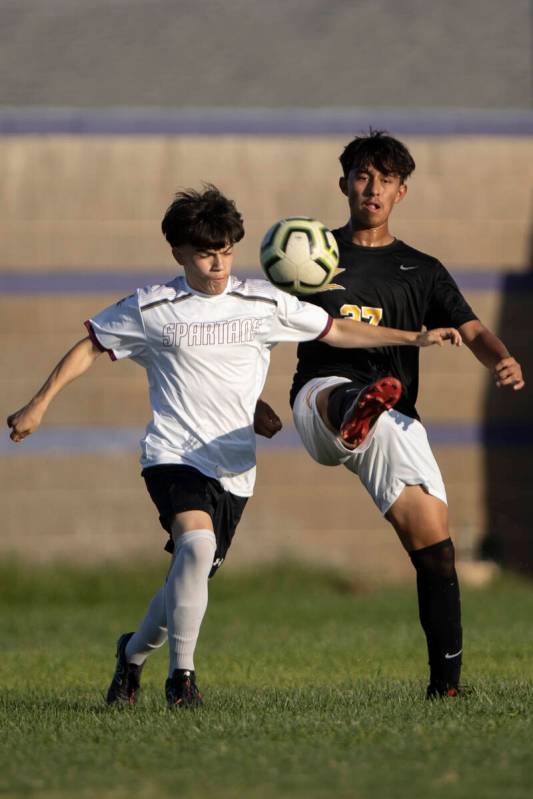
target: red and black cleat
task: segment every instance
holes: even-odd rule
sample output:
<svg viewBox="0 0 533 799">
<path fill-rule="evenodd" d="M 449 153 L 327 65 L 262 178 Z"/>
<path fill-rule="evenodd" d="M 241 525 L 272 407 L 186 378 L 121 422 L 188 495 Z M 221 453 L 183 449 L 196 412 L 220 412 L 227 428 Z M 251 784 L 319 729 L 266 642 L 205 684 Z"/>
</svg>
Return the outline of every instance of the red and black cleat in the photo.
<svg viewBox="0 0 533 799">
<path fill-rule="evenodd" d="M 400 399 L 402 388 L 400 381 L 392 376 L 388 376 L 375 381 L 361 390 L 354 402 L 345 415 L 339 432 L 341 440 L 350 447 L 359 447 L 366 438 L 371 427 L 382 413 L 391 409 Z"/>
<path fill-rule="evenodd" d="M 132 706 L 136 704 L 138 696 L 140 692 L 140 682 L 143 665 L 137 665 L 126 662 L 126 648 L 127 644 L 134 633 L 130 632 L 120 636 L 117 642 L 116 655 L 116 667 L 115 672 L 107 693 L 106 699 L 107 705 L 126 706 Z"/>
<path fill-rule="evenodd" d="M 462 685 L 460 686 L 430 683 L 427 688 L 426 693 L 426 699 L 431 700 L 438 699 L 455 698 L 464 699 L 468 697 L 472 694 L 472 690 L 470 687 Z"/>
<path fill-rule="evenodd" d="M 195 682 L 195 672 L 191 670 L 175 669 L 171 677 L 167 679 L 165 686 L 165 693 L 168 707 L 171 709 L 178 707 L 187 707 L 192 708 L 201 706 L 203 703 L 203 698 Z"/>
</svg>

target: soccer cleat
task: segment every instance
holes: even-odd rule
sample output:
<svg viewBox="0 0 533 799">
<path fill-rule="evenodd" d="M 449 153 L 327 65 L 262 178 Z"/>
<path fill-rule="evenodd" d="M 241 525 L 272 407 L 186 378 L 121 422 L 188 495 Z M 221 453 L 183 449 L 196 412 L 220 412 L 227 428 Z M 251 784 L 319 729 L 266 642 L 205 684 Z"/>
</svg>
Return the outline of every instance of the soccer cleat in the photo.
<svg viewBox="0 0 533 799">
<path fill-rule="evenodd" d="M 366 438 L 371 427 L 382 413 L 392 408 L 400 399 L 402 388 L 400 381 L 392 376 L 388 376 L 375 381 L 361 390 L 345 415 L 340 430 L 340 436 L 343 442 L 351 447 L 358 447 Z"/>
<path fill-rule="evenodd" d="M 136 702 L 140 691 L 140 679 L 143 665 L 132 664 L 127 662 L 125 653 L 127 644 L 134 633 L 130 632 L 120 636 L 117 642 L 116 653 L 116 666 L 112 681 L 108 690 L 106 700 L 108 705 L 133 706 Z"/>
<path fill-rule="evenodd" d="M 203 705 L 203 697 L 195 683 L 195 672 L 191 670 L 175 669 L 171 677 L 166 680 L 165 687 L 165 693 L 168 707 L 171 709 L 177 707 L 197 707 Z"/>
<path fill-rule="evenodd" d="M 426 699 L 430 700 L 452 698 L 459 698 L 463 699 L 471 693 L 471 689 L 464 686 L 454 686 L 443 684 L 434 684 L 430 683 L 427 688 L 426 693 Z"/>
</svg>

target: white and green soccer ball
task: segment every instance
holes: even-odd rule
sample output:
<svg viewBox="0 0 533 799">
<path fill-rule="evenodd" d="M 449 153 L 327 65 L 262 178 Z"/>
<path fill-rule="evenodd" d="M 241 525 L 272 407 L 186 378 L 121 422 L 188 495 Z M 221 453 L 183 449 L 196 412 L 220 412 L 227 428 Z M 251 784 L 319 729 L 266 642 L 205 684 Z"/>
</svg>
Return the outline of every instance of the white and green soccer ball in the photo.
<svg viewBox="0 0 533 799">
<path fill-rule="evenodd" d="M 260 249 L 260 259 L 263 270 L 268 279 L 277 287 L 292 294 L 310 294 L 322 288 L 330 282 L 337 270 L 339 255 L 338 247 L 335 238 L 325 225 L 319 221 L 305 217 L 289 217 L 279 221 L 270 228 L 263 238 Z"/>
</svg>

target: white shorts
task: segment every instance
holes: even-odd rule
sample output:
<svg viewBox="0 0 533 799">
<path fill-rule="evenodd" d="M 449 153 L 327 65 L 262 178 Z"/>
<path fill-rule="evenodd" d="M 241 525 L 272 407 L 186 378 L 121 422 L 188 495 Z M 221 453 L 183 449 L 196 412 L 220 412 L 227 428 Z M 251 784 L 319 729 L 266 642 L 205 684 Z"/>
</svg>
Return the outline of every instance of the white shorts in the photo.
<svg viewBox="0 0 533 799">
<path fill-rule="evenodd" d="M 441 474 L 428 442 L 426 431 L 420 422 L 393 409 L 381 414 L 362 444 L 354 450 L 347 449 L 339 438 L 326 427 L 316 407 L 317 394 L 323 389 L 350 381 L 346 378 L 333 376 L 313 379 L 306 383 L 299 392 L 294 403 L 293 413 L 295 426 L 306 449 L 313 459 L 322 465 L 333 466 L 341 464 L 358 476 L 382 514 L 386 513 L 399 496 L 406 485 L 421 485 L 426 492 L 447 503 L 445 488 Z"/>
</svg>

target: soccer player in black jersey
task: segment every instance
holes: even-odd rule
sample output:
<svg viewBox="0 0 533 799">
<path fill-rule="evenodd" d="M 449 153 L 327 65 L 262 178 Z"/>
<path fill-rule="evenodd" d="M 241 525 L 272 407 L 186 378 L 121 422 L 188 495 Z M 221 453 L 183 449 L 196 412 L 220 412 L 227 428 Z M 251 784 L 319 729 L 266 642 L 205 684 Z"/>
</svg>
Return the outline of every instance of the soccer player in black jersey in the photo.
<svg viewBox="0 0 533 799">
<path fill-rule="evenodd" d="M 430 672 L 427 697 L 457 696 L 461 668 L 462 640 L 460 596 L 443 482 L 416 410 L 418 387 L 418 351 L 414 348 L 338 350 L 317 342 L 299 344 L 297 369 L 291 393 L 295 424 L 306 448 L 314 459 L 325 465 L 343 464 L 360 478 L 383 515 L 393 526 L 416 569 L 420 619 L 427 640 Z M 396 239 L 389 229 L 389 216 L 408 191 L 406 181 L 416 166 L 405 145 L 381 131 L 373 131 L 348 143 L 340 157 L 343 173 L 339 185 L 349 204 L 349 219 L 345 226 L 333 232 L 340 248 L 340 273 L 326 289 L 305 299 L 322 307 L 334 317 L 346 317 L 376 325 L 405 329 L 441 326 L 455 326 L 477 359 L 493 373 L 497 385 L 519 390 L 524 384 L 520 366 L 496 335 L 481 323 L 462 295 L 452 277 L 438 260 Z"/>
</svg>

